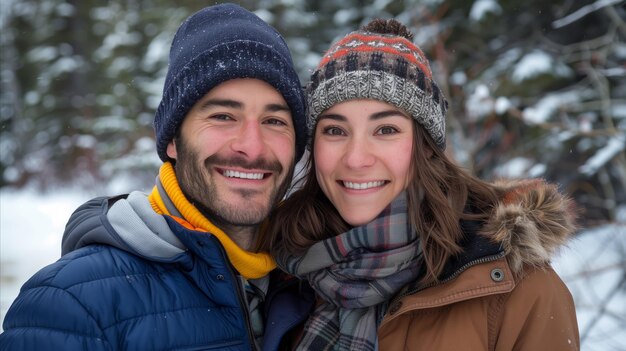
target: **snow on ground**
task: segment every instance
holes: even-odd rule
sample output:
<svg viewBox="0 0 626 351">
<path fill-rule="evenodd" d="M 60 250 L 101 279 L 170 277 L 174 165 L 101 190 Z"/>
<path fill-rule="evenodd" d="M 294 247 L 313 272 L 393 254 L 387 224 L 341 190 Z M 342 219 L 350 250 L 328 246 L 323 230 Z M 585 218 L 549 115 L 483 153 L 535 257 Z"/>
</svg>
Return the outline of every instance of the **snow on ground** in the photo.
<svg viewBox="0 0 626 351">
<path fill-rule="evenodd" d="M 595 351 L 626 350 L 626 222 L 625 215 L 620 215 L 620 223 L 587 230 L 582 233 L 558 254 L 554 262 L 554 268 L 561 276 L 574 296 L 582 341 L 582 351 Z M 60 191 L 49 194 L 43 194 L 33 191 L 0 190 L 0 321 L 4 320 L 5 313 L 26 280 L 42 267 L 59 259 L 61 238 L 65 223 L 75 208 L 93 196 L 81 191 Z"/>
<path fill-rule="evenodd" d="M 0 320 L 4 320 L 5 313 L 17 295 L 20 288 L 26 280 L 44 266 L 58 260 L 61 250 L 61 238 L 65 224 L 70 215 L 77 206 L 89 199 L 87 194 L 75 191 L 43 195 L 33 191 L 20 192 L 0 190 Z"/>
<path fill-rule="evenodd" d="M 626 351 L 626 221 L 619 224 L 609 225 L 587 230 L 574 239 L 567 247 L 559 253 L 553 263 L 554 268 L 566 283 L 575 300 L 580 333 L 582 342 L 582 350 L 596 351 L 615 350 Z"/>
</svg>

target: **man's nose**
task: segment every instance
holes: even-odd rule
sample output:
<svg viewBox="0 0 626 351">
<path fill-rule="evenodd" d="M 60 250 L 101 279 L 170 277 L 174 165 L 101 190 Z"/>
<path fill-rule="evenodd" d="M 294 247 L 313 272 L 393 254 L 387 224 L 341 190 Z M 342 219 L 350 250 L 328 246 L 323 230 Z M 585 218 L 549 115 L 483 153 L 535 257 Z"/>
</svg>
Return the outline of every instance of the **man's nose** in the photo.
<svg viewBox="0 0 626 351">
<path fill-rule="evenodd" d="M 263 153 L 265 144 L 261 127 L 257 121 L 246 121 L 242 123 L 241 127 L 231 143 L 232 150 L 240 154 L 244 154 L 251 159 L 256 159 Z"/>
</svg>

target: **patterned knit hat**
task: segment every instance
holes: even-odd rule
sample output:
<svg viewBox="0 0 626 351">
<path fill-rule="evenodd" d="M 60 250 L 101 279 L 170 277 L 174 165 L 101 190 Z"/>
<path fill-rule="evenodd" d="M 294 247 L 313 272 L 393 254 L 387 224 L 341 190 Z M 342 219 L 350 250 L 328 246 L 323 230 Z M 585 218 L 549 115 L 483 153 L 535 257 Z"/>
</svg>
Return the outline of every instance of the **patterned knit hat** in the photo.
<svg viewBox="0 0 626 351">
<path fill-rule="evenodd" d="M 282 36 L 272 27 L 252 13 L 234 4 L 221 4 L 202 9 L 188 18 L 180 27 L 175 36 L 170 50 L 169 65 L 164 87 L 162 99 L 155 115 L 154 126 L 156 133 L 158 156 L 164 161 L 170 160 L 166 152 L 168 143 L 173 139 L 184 118 L 193 105 L 214 87 L 228 80 L 239 78 L 253 78 L 263 80 L 280 92 L 290 108 L 296 133 L 296 162 L 301 158 L 306 144 L 305 99 L 299 78 L 294 68 L 290 52 Z"/>
<path fill-rule="evenodd" d="M 440 149 L 445 150 L 445 118 L 447 107 L 447 102 L 440 89 L 433 80 L 428 61 L 421 50 L 411 42 L 412 34 L 401 24 L 394 20 L 383 20 L 379 19 L 371 22 L 362 29 L 348 34 L 329 49 L 312 75 L 306 90 L 308 95 L 307 127 L 312 138 L 319 115 L 335 104 L 354 99 L 375 99 L 391 104 L 406 112 L 422 125 Z M 383 27 L 382 31 L 375 27 Z"/>
</svg>

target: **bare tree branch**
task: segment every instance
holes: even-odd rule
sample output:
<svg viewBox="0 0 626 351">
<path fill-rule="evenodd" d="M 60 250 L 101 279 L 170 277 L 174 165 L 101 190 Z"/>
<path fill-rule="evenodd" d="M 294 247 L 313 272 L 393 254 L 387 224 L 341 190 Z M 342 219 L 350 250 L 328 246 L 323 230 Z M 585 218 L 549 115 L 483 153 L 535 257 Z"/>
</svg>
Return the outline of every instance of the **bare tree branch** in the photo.
<svg viewBox="0 0 626 351">
<path fill-rule="evenodd" d="M 615 5 L 623 1 L 621 0 L 598 0 L 596 2 L 582 7 L 576 11 L 560 19 L 556 20 L 552 22 L 552 27 L 556 29 L 560 28 L 572 23 L 589 14 L 605 7 Z"/>
</svg>

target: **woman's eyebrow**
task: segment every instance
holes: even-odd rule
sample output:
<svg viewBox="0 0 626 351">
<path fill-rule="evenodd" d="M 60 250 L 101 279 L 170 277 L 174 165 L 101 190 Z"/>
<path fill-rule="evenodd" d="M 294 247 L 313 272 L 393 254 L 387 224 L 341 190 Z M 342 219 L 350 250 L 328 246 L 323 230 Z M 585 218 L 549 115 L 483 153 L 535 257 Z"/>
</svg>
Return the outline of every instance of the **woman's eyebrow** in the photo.
<svg viewBox="0 0 626 351">
<path fill-rule="evenodd" d="M 372 114 L 367 118 L 370 120 L 376 120 L 388 117 L 396 116 L 400 116 L 408 118 L 403 112 L 393 109 L 389 110 L 380 111 Z M 345 122 L 348 119 L 344 116 L 339 114 L 324 114 L 319 117 L 319 120 L 326 119 L 330 119 L 332 120 Z"/>
<path fill-rule="evenodd" d="M 386 110 L 384 111 L 377 112 L 369 116 L 370 121 L 371 120 L 376 120 L 392 116 L 400 116 L 409 118 L 405 115 L 405 114 L 400 111 L 396 110 Z"/>
<path fill-rule="evenodd" d="M 347 121 L 347 118 L 345 116 L 337 114 L 324 114 L 320 116 L 318 120 L 327 119 L 329 119 L 337 121 L 343 121 L 343 122 Z"/>
</svg>

